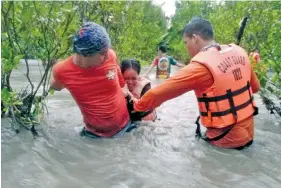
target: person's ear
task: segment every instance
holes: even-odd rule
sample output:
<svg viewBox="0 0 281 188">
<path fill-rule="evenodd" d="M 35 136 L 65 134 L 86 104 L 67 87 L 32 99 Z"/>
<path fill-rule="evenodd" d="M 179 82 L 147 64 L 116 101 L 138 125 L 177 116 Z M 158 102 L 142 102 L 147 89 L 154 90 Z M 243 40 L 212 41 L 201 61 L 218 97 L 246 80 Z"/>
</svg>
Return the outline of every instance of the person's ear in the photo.
<svg viewBox="0 0 281 188">
<path fill-rule="evenodd" d="M 197 43 L 198 41 L 198 36 L 195 34 L 193 34 L 192 37 L 192 41 L 193 43 Z"/>
</svg>

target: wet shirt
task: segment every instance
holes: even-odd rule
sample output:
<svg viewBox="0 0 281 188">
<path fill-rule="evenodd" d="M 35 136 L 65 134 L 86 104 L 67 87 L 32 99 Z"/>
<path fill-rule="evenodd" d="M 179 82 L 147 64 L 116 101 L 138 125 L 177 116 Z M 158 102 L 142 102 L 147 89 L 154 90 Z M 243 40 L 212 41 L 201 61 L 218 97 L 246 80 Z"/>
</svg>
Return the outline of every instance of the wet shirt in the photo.
<svg viewBox="0 0 281 188">
<path fill-rule="evenodd" d="M 193 62 L 183 68 L 174 76 L 168 79 L 163 83 L 148 91 L 140 100 L 135 102 L 134 107 L 135 111 L 145 111 L 156 108 L 166 101 L 179 96 L 189 91 L 194 90 L 200 90 L 204 91 L 213 85 L 214 81 L 212 75 L 209 71 L 205 66 L 195 62 Z M 253 139 L 253 116 L 238 123 L 224 138 L 217 141 L 212 141 L 213 144 L 218 146 L 228 148 L 237 147 L 243 145 L 247 143 Z M 259 81 L 256 76 L 252 69 L 251 76 L 251 85 L 253 92 L 257 92 L 259 88 Z M 222 129 L 207 129 L 207 136 L 212 138 L 223 133 L 225 131 Z M 194 114 L 194 119 L 196 118 L 196 114 Z"/>
<path fill-rule="evenodd" d="M 121 87 L 124 87 L 125 83 L 120 70 L 115 53 L 110 49 L 107 60 L 101 65 L 85 69 L 78 66 L 73 63 L 74 55 L 65 60 L 55 65 L 53 69 L 54 79 L 53 84 L 62 86 L 69 90 L 79 107 L 82 113 L 87 130 L 100 136 L 110 137 L 114 135 L 127 124 L 129 117 L 124 96 Z"/>
</svg>

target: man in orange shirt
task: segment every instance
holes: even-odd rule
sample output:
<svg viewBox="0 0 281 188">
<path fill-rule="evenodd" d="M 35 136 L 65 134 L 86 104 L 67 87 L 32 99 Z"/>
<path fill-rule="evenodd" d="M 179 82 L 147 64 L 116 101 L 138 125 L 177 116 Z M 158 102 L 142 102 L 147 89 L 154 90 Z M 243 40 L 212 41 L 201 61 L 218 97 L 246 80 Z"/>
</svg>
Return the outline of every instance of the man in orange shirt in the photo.
<svg viewBox="0 0 281 188">
<path fill-rule="evenodd" d="M 253 97 L 253 93 L 257 92 L 260 86 L 259 81 L 251 68 L 249 59 L 245 51 L 241 48 L 233 44 L 229 45 L 220 45 L 215 42 L 213 38 L 213 28 L 209 21 L 201 18 L 193 18 L 186 26 L 184 32 L 184 41 L 186 45 L 188 53 L 193 57 L 190 64 L 181 69 L 177 74 L 156 87 L 150 90 L 139 100 L 134 99 L 134 107 L 135 111 L 145 111 L 153 109 L 159 106 L 164 102 L 179 96 L 189 91 L 194 90 L 197 97 L 201 122 L 207 129 L 204 139 L 205 140 L 216 146 L 226 148 L 236 148 L 240 149 L 251 144 L 254 136 L 254 122 L 253 115 L 257 113 L 257 109 L 254 104 Z M 197 124 L 197 136 L 201 135 L 198 119 Z"/>
<path fill-rule="evenodd" d="M 101 25 L 90 22 L 83 25 L 83 26 L 74 38 L 74 51 L 76 54 L 55 65 L 53 69 L 53 81 L 50 87 L 58 91 L 65 88 L 70 92 L 78 105 L 82 113 L 85 125 L 85 127 L 80 134 L 95 138 L 106 137 L 114 137 L 126 132 L 132 128 L 128 112 L 125 98 L 122 89 L 125 85 L 119 66 L 115 52 L 110 49 L 110 39 L 105 29 Z"/>
</svg>

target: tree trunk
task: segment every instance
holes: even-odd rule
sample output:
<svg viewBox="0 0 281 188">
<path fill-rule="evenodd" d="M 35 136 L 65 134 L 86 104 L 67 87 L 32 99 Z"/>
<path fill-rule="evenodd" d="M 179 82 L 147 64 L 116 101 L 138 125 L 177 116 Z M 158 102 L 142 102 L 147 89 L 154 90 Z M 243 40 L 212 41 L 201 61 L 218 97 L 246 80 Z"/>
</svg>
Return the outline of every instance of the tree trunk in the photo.
<svg viewBox="0 0 281 188">
<path fill-rule="evenodd" d="M 10 78 L 12 71 L 9 71 L 6 76 L 6 86 L 9 92 L 13 91 L 12 90 L 12 89 L 10 85 Z"/>
</svg>

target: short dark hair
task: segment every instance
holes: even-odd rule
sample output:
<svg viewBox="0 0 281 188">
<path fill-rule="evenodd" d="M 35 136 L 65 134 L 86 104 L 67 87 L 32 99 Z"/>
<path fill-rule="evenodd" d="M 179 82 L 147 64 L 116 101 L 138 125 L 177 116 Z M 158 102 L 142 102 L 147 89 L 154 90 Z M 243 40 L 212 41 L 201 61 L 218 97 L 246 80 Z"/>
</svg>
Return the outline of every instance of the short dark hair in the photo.
<svg viewBox="0 0 281 188">
<path fill-rule="evenodd" d="M 167 46 L 165 45 L 161 45 L 158 47 L 158 51 L 159 49 L 162 53 L 166 53 L 167 51 Z"/>
<path fill-rule="evenodd" d="M 139 74 L 140 74 L 141 68 L 140 62 L 138 60 L 134 59 L 126 59 L 122 61 L 121 64 L 121 70 L 122 74 L 128 69 L 132 68 L 133 69 Z"/>
<path fill-rule="evenodd" d="M 192 37 L 193 34 L 197 34 L 198 35 L 205 40 L 208 40 L 213 39 L 213 35 L 214 35 L 212 24 L 207 20 L 199 17 L 193 17 L 190 22 L 185 26 L 184 33 L 187 37 Z"/>
</svg>

